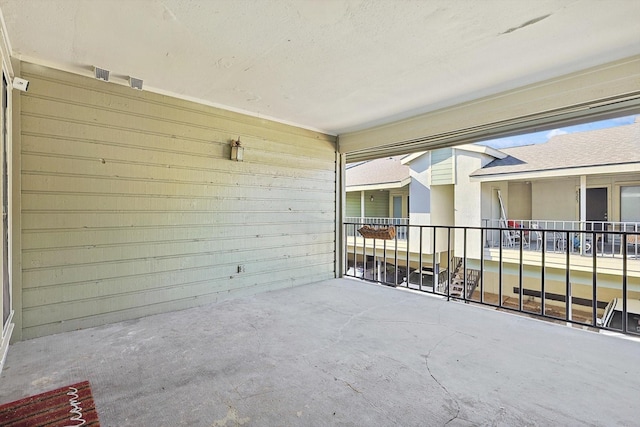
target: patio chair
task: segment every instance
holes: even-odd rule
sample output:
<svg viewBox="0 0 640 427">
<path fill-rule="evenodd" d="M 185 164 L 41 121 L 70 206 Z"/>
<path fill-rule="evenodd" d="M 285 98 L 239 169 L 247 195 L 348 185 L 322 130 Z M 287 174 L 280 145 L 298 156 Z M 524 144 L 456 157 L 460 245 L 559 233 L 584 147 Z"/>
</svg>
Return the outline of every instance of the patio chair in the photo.
<svg viewBox="0 0 640 427">
<path fill-rule="evenodd" d="M 632 254 L 636 256 L 640 255 L 640 250 L 639 252 L 640 244 L 640 235 L 636 234 L 630 234 L 626 236 L 627 253 L 628 255 L 632 255 Z M 629 247 L 631 247 L 631 250 L 629 250 Z"/>
<path fill-rule="evenodd" d="M 536 250 L 541 250 L 539 249 L 543 246 L 542 243 L 542 232 L 539 231 L 539 225 L 536 223 L 532 223 L 531 226 L 532 229 L 529 236 L 530 240 L 529 241 L 530 246 L 534 239 L 536 240 Z"/>
<path fill-rule="evenodd" d="M 521 236 L 523 237 L 523 246 L 528 244 L 526 237 L 521 229 L 521 225 L 510 219 L 507 223 L 507 228 L 504 232 L 504 240 L 503 245 L 509 247 L 515 247 L 519 246 L 520 242 Z"/>
<path fill-rule="evenodd" d="M 561 232 L 554 232 L 553 235 L 554 246 L 554 250 L 560 252 L 564 252 L 567 246 L 566 238 L 566 234 Z"/>
<path fill-rule="evenodd" d="M 575 233 L 572 238 L 572 242 L 573 252 L 581 253 L 581 246 L 580 233 Z M 591 249 L 591 239 L 587 236 L 585 236 L 584 239 L 585 250 L 585 254 L 586 254 L 590 253 Z"/>
</svg>

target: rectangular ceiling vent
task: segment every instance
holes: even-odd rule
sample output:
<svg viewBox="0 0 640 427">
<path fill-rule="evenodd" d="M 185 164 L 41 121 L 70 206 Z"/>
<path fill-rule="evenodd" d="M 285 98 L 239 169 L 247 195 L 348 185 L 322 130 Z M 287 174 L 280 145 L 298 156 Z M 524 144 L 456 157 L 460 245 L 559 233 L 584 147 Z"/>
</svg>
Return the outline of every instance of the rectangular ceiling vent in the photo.
<svg viewBox="0 0 640 427">
<path fill-rule="evenodd" d="M 139 90 L 142 90 L 143 82 L 143 80 L 132 77 L 129 77 L 129 83 L 131 88 Z"/>
<path fill-rule="evenodd" d="M 95 78 L 100 80 L 109 81 L 110 70 L 102 69 L 103 68 L 94 67 Z"/>
</svg>

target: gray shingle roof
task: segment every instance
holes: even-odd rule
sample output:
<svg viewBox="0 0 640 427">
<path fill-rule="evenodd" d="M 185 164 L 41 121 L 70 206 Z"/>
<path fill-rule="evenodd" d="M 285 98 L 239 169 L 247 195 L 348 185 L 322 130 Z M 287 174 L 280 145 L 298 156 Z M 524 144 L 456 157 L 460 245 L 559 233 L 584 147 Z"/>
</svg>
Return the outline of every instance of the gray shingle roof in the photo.
<svg viewBox="0 0 640 427">
<path fill-rule="evenodd" d="M 398 183 L 410 177 L 409 166 L 401 164 L 401 159 L 405 156 L 396 156 L 392 157 L 387 157 L 358 163 L 354 165 L 348 165 L 346 172 L 346 187 L 381 184 Z"/>
<path fill-rule="evenodd" d="M 503 159 L 497 159 L 471 174 L 471 176 L 481 176 L 512 173 L 556 170 L 561 169 L 620 164 L 640 163 L 640 121 L 632 124 L 609 128 L 554 136 L 547 143 L 500 149 L 508 156 Z"/>
</svg>

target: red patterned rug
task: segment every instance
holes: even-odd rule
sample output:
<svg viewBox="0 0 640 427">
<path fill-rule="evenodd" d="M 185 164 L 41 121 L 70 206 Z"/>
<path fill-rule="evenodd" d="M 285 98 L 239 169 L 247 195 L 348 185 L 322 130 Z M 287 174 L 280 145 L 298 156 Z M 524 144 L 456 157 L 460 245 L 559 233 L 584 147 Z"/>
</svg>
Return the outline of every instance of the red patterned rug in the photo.
<svg viewBox="0 0 640 427">
<path fill-rule="evenodd" d="M 0 405 L 0 426 L 7 427 L 71 427 L 82 426 L 99 427 L 99 422 L 93 399 L 90 385 L 88 381 L 82 382 L 5 404 Z"/>
</svg>

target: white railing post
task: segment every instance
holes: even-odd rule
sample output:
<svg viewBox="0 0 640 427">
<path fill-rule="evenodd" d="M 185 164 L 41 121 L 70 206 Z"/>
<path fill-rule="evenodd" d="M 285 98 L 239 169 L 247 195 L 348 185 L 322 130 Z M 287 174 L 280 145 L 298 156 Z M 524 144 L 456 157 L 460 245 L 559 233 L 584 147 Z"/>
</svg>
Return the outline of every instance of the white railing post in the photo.
<svg viewBox="0 0 640 427">
<path fill-rule="evenodd" d="M 623 233 L 632 231 L 637 233 L 640 229 L 640 222 L 592 221 L 541 220 L 524 220 L 510 219 L 509 224 L 519 225 L 523 228 L 532 229 L 536 223 L 539 230 L 547 230 L 547 235 L 553 237 L 554 250 L 561 249 L 561 246 L 555 247 L 556 244 L 571 245 L 565 247 L 571 252 L 578 253 L 583 256 L 587 256 L 594 250 L 598 256 L 622 256 L 622 246 L 626 244 Z M 485 228 L 499 228 L 498 234 L 509 230 L 506 224 L 495 224 L 500 220 L 492 219 L 482 219 L 481 226 Z M 486 244 L 490 247 L 496 247 L 495 232 L 487 233 Z M 569 231 L 569 240 L 564 242 Z M 596 240 L 592 242 L 594 232 L 596 236 Z M 548 230 L 558 230 L 553 233 Z M 558 236 L 563 236 L 561 242 Z M 543 245 L 546 249 L 546 241 Z"/>
</svg>

